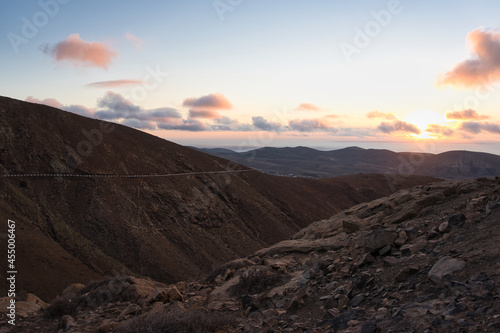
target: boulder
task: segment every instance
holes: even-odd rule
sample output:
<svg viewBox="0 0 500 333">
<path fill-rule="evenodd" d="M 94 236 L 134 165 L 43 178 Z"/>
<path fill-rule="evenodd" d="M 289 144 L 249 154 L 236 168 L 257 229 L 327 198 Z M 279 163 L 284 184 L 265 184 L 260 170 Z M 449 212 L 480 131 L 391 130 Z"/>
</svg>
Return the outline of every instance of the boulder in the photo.
<svg viewBox="0 0 500 333">
<path fill-rule="evenodd" d="M 64 300 L 73 299 L 80 295 L 81 290 L 86 286 L 80 283 L 74 283 L 65 288 L 62 293 L 61 298 Z"/>
<path fill-rule="evenodd" d="M 381 249 L 387 245 L 392 245 L 398 237 L 398 233 L 394 231 L 378 230 L 373 230 L 366 235 L 364 239 L 364 246 L 366 251 L 372 253 L 377 251 Z"/>
<path fill-rule="evenodd" d="M 395 242 L 395 245 L 400 246 L 404 245 L 408 239 L 408 237 L 405 231 L 401 231 L 399 234 L 399 235 Z"/>
<path fill-rule="evenodd" d="M 168 298 L 169 302 L 176 301 L 184 302 L 183 301 L 183 297 L 182 295 L 176 286 L 171 286 L 173 287 L 168 288 L 166 292 L 166 293 L 168 296 Z"/>
<path fill-rule="evenodd" d="M 465 266 L 465 261 L 458 260 L 447 256 L 441 258 L 435 263 L 431 269 L 428 274 L 429 279 L 436 283 L 438 283 L 447 275 L 451 274 L 456 271 L 462 270 Z"/>
</svg>

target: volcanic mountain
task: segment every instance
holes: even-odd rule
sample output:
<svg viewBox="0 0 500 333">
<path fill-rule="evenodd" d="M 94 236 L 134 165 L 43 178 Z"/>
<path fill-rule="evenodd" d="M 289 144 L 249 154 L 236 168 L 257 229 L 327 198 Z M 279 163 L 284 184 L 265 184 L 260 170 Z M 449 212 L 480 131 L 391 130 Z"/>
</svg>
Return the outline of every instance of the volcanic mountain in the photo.
<svg viewBox="0 0 500 333">
<path fill-rule="evenodd" d="M 361 175 L 317 180 L 274 176 L 261 173 L 230 161 L 187 148 L 132 128 L 79 116 L 47 106 L 0 97 L 0 206 L 1 234 L 6 234 L 7 219 L 16 221 L 16 263 L 18 291 L 33 292 L 48 302 L 66 286 L 76 282 L 85 283 L 117 272 L 149 277 L 162 282 L 173 282 L 202 276 L 218 265 L 288 238 L 303 227 L 353 205 L 390 194 L 392 190 L 433 181 L 431 177 L 411 177 L 390 181 L 382 175 Z M 6 249 L 6 237 L 0 239 L 2 248 Z M 2 265 L 2 274 L 8 270 Z M 2 281 L 1 292 L 6 290 Z"/>
<path fill-rule="evenodd" d="M 227 149 L 201 149 L 202 151 L 231 160 L 266 173 L 303 176 L 317 178 L 362 173 L 403 174 L 424 175 L 433 177 L 453 179 L 463 179 L 479 177 L 493 177 L 500 173 L 500 156 L 486 153 L 465 151 L 451 151 L 438 154 L 422 153 L 398 153 L 383 149 L 365 149 L 357 147 L 351 147 L 329 151 L 321 151 L 306 147 L 284 148 L 265 147 L 258 149 L 240 153 Z"/>
</svg>

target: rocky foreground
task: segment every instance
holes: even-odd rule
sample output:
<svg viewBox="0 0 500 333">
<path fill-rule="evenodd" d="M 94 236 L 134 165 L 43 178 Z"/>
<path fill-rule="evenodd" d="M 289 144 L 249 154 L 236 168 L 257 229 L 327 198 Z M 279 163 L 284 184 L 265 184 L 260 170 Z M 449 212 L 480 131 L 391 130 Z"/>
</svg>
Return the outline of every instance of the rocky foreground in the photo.
<svg viewBox="0 0 500 333">
<path fill-rule="evenodd" d="M 76 284 L 68 287 L 57 300 L 49 305 L 29 294 L 17 302 L 16 326 L 7 325 L 7 316 L 2 317 L 1 332 L 251 332 L 500 332 L 500 296 L 498 290 L 500 283 L 500 180 L 480 178 L 468 181 L 447 181 L 400 191 L 388 197 L 355 206 L 328 219 L 313 223 L 290 239 L 261 250 L 246 258 L 233 261 L 217 269 L 206 280 L 183 282 L 168 286 L 146 279 L 119 275 L 85 286 Z"/>
</svg>

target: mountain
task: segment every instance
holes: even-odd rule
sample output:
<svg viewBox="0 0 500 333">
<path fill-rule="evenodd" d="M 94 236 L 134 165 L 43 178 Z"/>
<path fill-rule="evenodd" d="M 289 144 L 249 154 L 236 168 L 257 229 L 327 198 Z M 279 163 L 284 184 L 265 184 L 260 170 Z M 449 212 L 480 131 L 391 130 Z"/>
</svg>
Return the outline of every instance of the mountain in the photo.
<svg viewBox="0 0 500 333">
<path fill-rule="evenodd" d="M 389 194 L 392 190 L 435 181 L 431 177 L 412 177 L 391 181 L 380 175 L 351 176 L 317 180 L 274 176 L 258 172 L 230 161 L 193 150 L 128 127 L 83 117 L 46 106 L 0 97 L 0 221 L 16 221 L 16 248 L 17 290 L 35 293 L 44 300 L 50 300 L 69 284 L 77 282 L 83 283 L 117 273 L 145 276 L 166 283 L 203 276 L 219 264 L 243 256 L 287 238 L 310 223 L 328 217 L 342 209 Z M 7 233 L 7 223 L 2 223 L 1 235 Z M 3 294 L 7 286 L 4 278 L 0 287 Z M 6 238 L 0 238 L 1 247 L 6 248 Z M 175 176 L 149 177 L 150 175 L 173 175 Z"/>
<path fill-rule="evenodd" d="M 491 177 L 500 173 L 500 156 L 486 153 L 463 151 L 452 151 L 438 154 L 422 153 L 398 153 L 387 150 L 375 149 L 364 149 L 357 147 L 350 147 L 342 149 L 329 151 L 321 151 L 306 147 L 284 148 L 266 147 L 246 152 L 238 153 L 230 150 L 208 149 L 202 149 L 202 151 L 231 160 L 246 166 L 271 174 L 293 175 L 317 178 L 363 173 L 402 174 L 424 175 L 434 177 L 452 179 L 464 179 L 478 177 Z"/>
<path fill-rule="evenodd" d="M 126 275 L 112 277 L 86 285 L 71 285 L 61 294 L 61 298 L 48 305 L 42 303 L 33 294 L 17 303 L 27 317 L 10 332 L 51 332 L 55 331 L 136 333 L 157 332 L 488 332 L 500 332 L 500 277 L 499 273 L 500 211 L 499 196 L 500 178 L 462 181 L 447 181 L 401 190 L 387 197 L 354 206 L 328 218 L 311 224 L 288 239 L 221 266 L 206 278 L 167 285 Z"/>
</svg>

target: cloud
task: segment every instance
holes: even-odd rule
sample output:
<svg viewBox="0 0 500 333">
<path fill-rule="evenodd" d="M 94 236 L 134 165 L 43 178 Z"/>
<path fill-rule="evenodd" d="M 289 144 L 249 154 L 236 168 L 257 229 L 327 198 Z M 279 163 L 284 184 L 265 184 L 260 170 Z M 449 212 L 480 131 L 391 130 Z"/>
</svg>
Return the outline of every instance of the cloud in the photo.
<svg viewBox="0 0 500 333">
<path fill-rule="evenodd" d="M 69 105 L 67 106 L 63 106 L 62 109 L 63 110 L 76 114 L 87 117 L 93 117 L 94 115 L 94 111 L 82 105 Z"/>
<path fill-rule="evenodd" d="M 252 117 L 253 126 L 260 130 L 267 131 L 272 131 L 279 132 L 282 128 L 281 124 L 274 122 L 270 122 L 262 117 L 260 116 L 256 116 L 258 117 Z"/>
<path fill-rule="evenodd" d="M 114 92 L 108 91 L 103 98 L 98 101 L 98 106 L 102 109 L 95 113 L 95 116 L 100 119 L 110 120 L 127 119 L 134 119 L 144 121 L 168 122 L 174 119 L 180 119 L 182 118 L 178 110 L 166 107 L 148 110 L 145 110 L 140 107 L 135 105 L 123 96 Z"/>
<path fill-rule="evenodd" d="M 390 133 L 399 131 L 403 132 L 407 132 L 416 134 L 420 134 L 421 132 L 415 125 L 402 121 L 393 121 L 392 123 L 384 122 L 381 123 L 378 127 L 379 130 L 384 133 L 390 134 Z"/>
<path fill-rule="evenodd" d="M 321 108 L 313 104 L 309 103 L 303 103 L 299 105 L 300 106 L 295 109 L 298 111 L 320 111 L 321 109 Z"/>
<path fill-rule="evenodd" d="M 194 131 L 192 132 L 199 131 L 205 131 L 211 129 L 207 127 L 207 125 L 195 119 L 186 119 L 188 120 L 183 120 L 179 123 L 158 123 L 158 128 L 168 130 L 175 130 Z"/>
<path fill-rule="evenodd" d="M 95 82 L 85 85 L 86 87 L 97 88 L 114 88 L 123 86 L 128 85 L 139 84 L 143 84 L 144 82 L 145 81 L 136 80 L 122 79 L 124 80 L 103 81 Z"/>
<path fill-rule="evenodd" d="M 211 119 L 220 118 L 221 116 L 218 112 L 214 111 L 202 110 L 189 110 L 189 117 L 194 118 L 200 118 Z"/>
<path fill-rule="evenodd" d="M 194 109 L 224 109 L 229 110 L 227 109 L 232 109 L 232 105 L 228 99 L 224 95 L 219 93 L 214 93 L 216 94 L 211 94 L 197 98 L 193 98 L 195 97 L 185 99 L 182 106 L 190 107 Z"/>
<path fill-rule="evenodd" d="M 467 110 L 451 112 L 446 113 L 446 118 L 452 120 L 475 120 L 488 119 L 489 117 L 490 116 L 479 115 L 475 110 L 471 109 L 467 109 Z"/>
<path fill-rule="evenodd" d="M 391 113 L 385 113 L 377 111 L 367 112 L 367 117 L 370 119 L 377 119 L 382 118 L 388 120 L 394 120 L 398 118 L 393 114 Z"/>
<path fill-rule="evenodd" d="M 72 34 L 65 40 L 60 42 L 53 46 L 46 44 L 42 46 L 43 52 L 52 56 L 57 61 L 69 61 L 76 67 L 100 67 L 106 69 L 111 65 L 113 59 L 118 54 L 110 48 L 107 44 L 99 42 L 89 42 L 82 40 L 78 34 Z"/>
<path fill-rule="evenodd" d="M 28 96 L 25 101 L 32 103 L 41 104 L 53 107 L 69 112 L 87 117 L 93 117 L 93 110 L 81 105 L 69 105 L 65 106 L 56 99 L 54 98 L 48 98 L 41 100 L 32 96 Z"/>
<path fill-rule="evenodd" d="M 324 118 L 339 118 L 342 116 L 334 114 L 332 114 L 324 116 Z"/>
<path fill-rule="evenodd" d="M 45 105 L 60 109 L 62 109 L 63 105 L 60 102 L 53 98 L 47 98 L 43 100 L 41 100 L 32 96 L 28 96 L 25 100 L 27 102 Z"/>
<path fill-rule="evenodd" d="M 432 134 L 444 136 L 450 136 L 454 134 L 454 130 L 448 127 L 437 124 L 429 124 L 425 131 L 426 132 Z"/>
<path fill-rule="evenodd" d="M 131 43 L 133 47 L 139 50 L 142 50 L 145 43 L 145 41 L 136 36 L 135 36 L 132 34 L 127 32 L 125 35 L 125 38 Z"/>
<path fill-rule="evenodd" d="M 214 120 L 214 124 L 211 125 L 212 130 L 217 131 L 250 131 L 255 130 L 253 126 L 249 124 L 243 124 L 239 123 L 239 121 L 235 119 L 232 119 L 226 116 L 222 117 Z"/>
<path fill-rule="evenodd" d="M 289 121 L 289 128 L 294 131 L 305 132 L 324 131 L 335 132 L 338 130 L 331 127 L 327 121 L 323 119 L 298 119 Z"/>
<path fill-rule="evenodd" d="M 500 80 L 500 32 L 496 31 L 486 31 L 482 28 L 478 28 L 467 35 L 467 40 L 472 53 L 472 57 L 458 64 L 450 71 L 438 77 L 438 84 L 443 85 L 448 84 L 466 86 L 468 87 L 473 86 L 482 85 L 488 82 Z"/>
<path fill-rule="evenodd" d="M 500 126 L 497 124 L 488 123 L 470 122 L 465 122 L 461 124 L 461 129 L 466 132 L 474 134 L 477 134 L 484 131 L 496 134 L 500 134 Z"/>
<path fill-rule="evenodd" d="M 98 111 L 96 114 L 97 117 L 103 119 L 133 118 L 134 116 L 138 116 L 141 111 L 140 107 L 135 105 L 131 102 L 121 95 L 110 91 L 108 91 L 103 98 L 98 101 L 98 107 L 106 109 L 103 111 Z"/>
<path fill-rule="evenodd" d="M 126 119 L 120 124 L 130 127 L 141 129 L 153 130 L 157 129 L 157 126 L 155 122 L 135 119 Z"/>
</svg>

